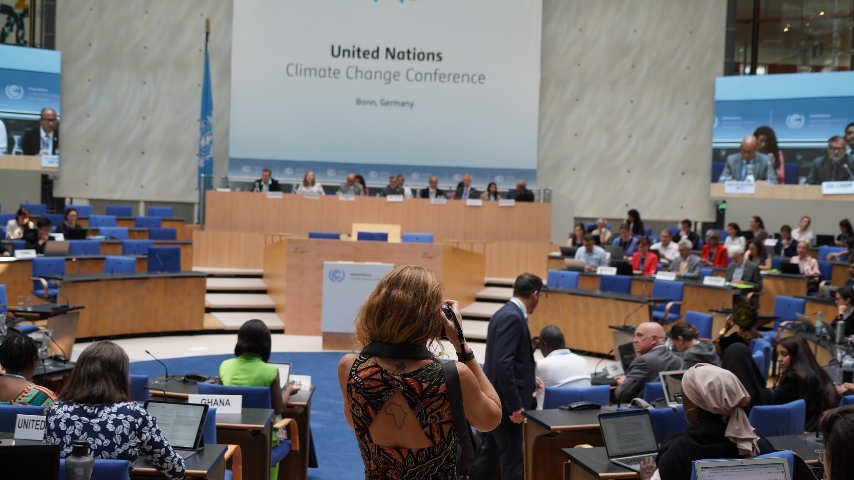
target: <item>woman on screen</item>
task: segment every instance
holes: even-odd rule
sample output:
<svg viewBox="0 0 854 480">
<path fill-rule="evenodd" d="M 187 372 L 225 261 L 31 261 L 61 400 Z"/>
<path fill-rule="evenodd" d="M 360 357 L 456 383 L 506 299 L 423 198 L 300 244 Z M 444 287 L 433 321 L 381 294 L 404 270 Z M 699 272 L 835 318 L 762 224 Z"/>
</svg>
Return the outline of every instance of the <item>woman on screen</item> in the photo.
<svg viewBox="0 0 854 480">
<path fill-rule="evenodd" d="M 5 375 L 0 376 L 0 405 L 23 405 L 44 407 L 46 413 L 56 400 L 55 393 L 44 387 L 35 385 L 32 381 L 39 359 L 38 354 L 38 346 L 34 340 L 27 335 L 14 334 L 10 333 L 0 344 L 0 364 L 6 371 Z"/>
<path fill-rule="evenodd" d="M 481 200 L 488 201 L 497 201 L 501 199 L 501 197 L 498 193 L 497 184 L 491 181 L 488 186 L 486 192 L 481 195 Z"/>
<path fill-rule="evenodd" d="M 299 184 L 294 193 L 301 194 L 312 193 L 320 195 L 324 195 L 325 193 L 321 184 L 316 182 L 315 175 L 313 171 L 307 171 L 301 184 Z"/>
<path fill-rule="evenodd" d="M 757 138 L 757 150 L 761 153 L 767 155 L 771 158 L 773 169 L 776 175 L 778 185 L 785 185 L 785 175 L 784 154 L 779 148 L 777 138 L 774 130 L 767 126 L 761 126 L 756 129 L 753 135 Z"/>
</svg>

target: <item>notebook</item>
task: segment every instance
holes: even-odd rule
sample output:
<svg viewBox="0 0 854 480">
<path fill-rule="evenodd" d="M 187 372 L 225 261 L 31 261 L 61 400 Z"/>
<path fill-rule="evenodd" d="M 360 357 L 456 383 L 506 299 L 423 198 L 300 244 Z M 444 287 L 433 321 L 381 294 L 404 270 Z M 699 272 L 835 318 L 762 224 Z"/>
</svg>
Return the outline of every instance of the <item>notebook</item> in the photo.
<svg viewBox="0 0 854 480">
<path fill-rule="evenodd" d="M 279 374 L 280 385 L 283 390 L 287 385 L 290 378 L 291 364 L 282 362 L 268 362 L 269 364 L 277 367 Z"/>
<path fill-rule="evenodd" d="M 749 459 L 724 461 L 699 461 L 695 463 L 695 467 L 697 480 L 792 480 L 788 462 L 785 458 L 753 458 Z"/>
<path fill-rule="evenodd" d="M 172 403 L 147 400 L 144 407 L 155 419 L 165 438 L 181 458 L 188 458 L 203 448 L 202 435 L 208 408 L 208 404 Z"/>
<path fill-rule="evenodd" d="M 681 398 L 682 390 L 682 379 L 685 372 L 684 370 L 680 370 L 676 371 L 664 371 L 659 373 L 660 379 L 668 407 L 675 407 L 682 404 Z"/>
<path fill-rule="evenodd" d="M 600 414 L 599 419 L 600 427 L 609 461 L 626 468 L 639 472 L 640 464 L 644 458 L 657 456 L 658 448 L 648 410 L 643 409 L 629 411 Z"/>
</svg>

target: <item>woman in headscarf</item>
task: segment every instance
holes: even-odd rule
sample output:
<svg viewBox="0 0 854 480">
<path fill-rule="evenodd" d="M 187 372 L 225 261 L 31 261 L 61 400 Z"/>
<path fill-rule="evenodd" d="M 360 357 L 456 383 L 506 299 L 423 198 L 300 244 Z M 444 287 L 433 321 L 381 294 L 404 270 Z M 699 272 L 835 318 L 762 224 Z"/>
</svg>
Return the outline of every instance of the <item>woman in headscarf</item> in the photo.
<svg viewBox="0 0 854 480">
<path fill-rule="evenodd" d="M 707 364 L 697 364 L 686 371 L 682 379 L 683 403 L 686 421 L 690 424 L 685 432 L 671 435 L 662 444 L 654 464 L 650 461 L 641 464 L 641 479 L 690 479 L 693 461 L 714 458 L 746 458 L 772 452 L 773 448 L 767 440 L 760 438 L 751 425 L 743 408 L 750 403 L 751 398 L 745 388 L 732 372 Z"/>
<path fill-rule="evenodd" d="M 734 343 L 726 348 L 724 352 L 721 367 L 733 373 L 744 387 L 751 399 L 750 405 L 744 407 L 745 413 L 749 414 L 750 410 L 753 406 L 760 406 L 773 404 L 770 392 L 766 386 L 766 382 L 761 373 L 753 358 L 749 347 L 742 343 Z"/>
</svg>

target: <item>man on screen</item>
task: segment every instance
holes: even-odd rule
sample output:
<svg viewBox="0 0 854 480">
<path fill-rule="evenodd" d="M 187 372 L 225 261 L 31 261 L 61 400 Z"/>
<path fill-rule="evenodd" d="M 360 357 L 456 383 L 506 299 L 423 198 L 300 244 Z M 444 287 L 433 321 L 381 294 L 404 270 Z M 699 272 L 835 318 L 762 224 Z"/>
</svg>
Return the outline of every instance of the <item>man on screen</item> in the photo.
<svg viewBox="0 0 854 480">
<path fill-rule="evenodd" d="M 281 187 L 278 181 L 271 178 L 271 170 L 268 168 L 263 168 L 261 179 L 255 181 L 253 191 L 256 192 L 276 192 L 281 191 Z"/>
<path fill-rule="evenodd" d="M 475 188 L 471 187 L 471 174 L 464 174 L 462 178 L 462 185 L 457 188 L 454 199 L 456 200 L 479 199 L 481 194 Z"/>
<path fill-rule="evenodd" d="M 730 180 L 743 181 L 753 181 L 759 184 L 764 184 L 773 185 L 777 184 L 776 176 L 769 156 L 757 152 L 757 138 L 751 134 L 743 138 L 740 148 L 742 152 L 727 156 L 725 167 L 719 179 L 719 184 Z"/>
<path fill-rule="evenodd" d="M 57 117 L 57 113 L 51 108 L 47 107 L 41 110 L 38 129 L 30 129 L 26 131 L 22 143 L 22 148 L 24 155 L 58 155 L 59 151 L 59 139 Z"/>
<path fill-rule="evenodd" d="M 839 136 L 835 136 L 830 138 L 828 142 L 827 153 L 815 159 L 811 169 L 807 178 L 807 183 L 814 185 L 819 185 L 823 182 L 830 181 L 843 181 L 853 179 L 851 157 L 845 154 L 845 139 Z"/>
<path fill-rule="evenodd" d="M 426 198 L 431 199 L 444 197 L 446 192 L 438 188 L 438 178 L 435 176 L 431 176 L 429 180 L 429 187 L 425 188 L 420 191 L 420 198 Z"/>
<path fill-rule="evenodd" d="M 364 189 L 362 185 L 356 181 L 355 174 L 349 172 L 346 182 L 340 185 L 337 194 L 345 194 L 359 196 L 364 196 Z"/>
</svg>

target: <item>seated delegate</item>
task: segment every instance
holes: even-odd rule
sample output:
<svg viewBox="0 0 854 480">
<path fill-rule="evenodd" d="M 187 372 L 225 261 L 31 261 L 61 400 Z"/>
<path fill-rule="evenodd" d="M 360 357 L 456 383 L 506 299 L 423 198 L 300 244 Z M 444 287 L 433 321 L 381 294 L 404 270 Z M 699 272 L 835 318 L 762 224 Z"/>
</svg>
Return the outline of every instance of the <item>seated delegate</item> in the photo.
<svg viewBox="0 0 854 480">
<path fill-rule="evenodd" d="M 680 230 L 673 239 L 676 242 L 686 238 L 696 245 L 700 242 L 700 236 L 691 229 L 692 223 L 689 219 L 683 219 L 680 224 Z"/>
<path fill-rule="evenodd" d="M 778 366 L 781 372 L 772 391 L 772 404 L 783 404 L 799 399 L 805 400 L 806 406 L 806 431 L 815 431 L 819 418 L 823 412 L 836 406 L 838 401 L 838 394 L 834 385 L 827 373 L 818 363 L 806 342 L 798 336 L 790 336 L 780 340 L 776 348 Z"/>
<path fill-rule="evenodd" d="M 322 185 L 318 182 L 316 182 L 314 171 L 307 171 L 301 183 L 296 187 L 295 193 L 300 195 L 311 194 L 324 195 L 325 193 Z"/>
<path fill-rule="evenodd" d="M 22 239 L 25 230 L 35 228 L 33 223 L 30 218 L 30 214 L 28 209 L 21 207 L 16 213 L 15 218 L 8 221 L 6 225 L 6 239 L 13 240 Z"/>
<path fill-rule="evenodd" d="M 600 240 L 600 244 L 609 245 L 612 239 L 612 234 L 608 227 L 608 222 L 602 218 L 598 218 L 595 227 L 590 233 L 595 236 L 599 236 Z"/>
<path fill-rule="evenodd" d="M 703 264 L 702 259 L 692 253 L 693 244 L 690 240 L 684 239 L 679 242 L 678 248 L 679 256 L 670 264 L 669 269 L 672 272 L 676 272 L 679 277 L 690 279 L 698 279 L 700 275 Z"/>
<path fill-rule="evenodd" d="M 590 271 L 595 272 L 601 266 L 608 266 L 609 262 L 608 257 L 604 249 L 596 245 L 592 235 L 586 234 L 583 238 L 583 248 L 578 248 L 575 254 L 574 260 L 579 260 L 583 262 L 585 271 Z"/>
<path fill-rule="evenodd" d="M 254 181 L 253 188 L 253 192 L 277 192 L 282 190 L 279 182 L 271 177 L 271 170 L 268 168 L 264 168 L 260 179 Z"/>
<path fill-rule="evenodd" d="M 89 443 L 89 453 L 96 458 L 128 460 L 130 473 L 137 458 L 142 455 L 164 475 L 171 479 L 183 479 L 185 472 L 184 460 L 172 449 L 155 420 L 142 406 L 130 400 L 129 387 L 129 359 L 124 349 L 109 341 L 101 341 L 89 345 L 80 355 L 64 387 L 58 396 L 58 402 L 51 407 L 47 416 L 44 443 L 50 445 L 60 445 L 60 458 L 67 458 L 71 453 L 73 440 L 84 439 Z"/>
<path fill-rule="evenodd" d="M 421 190 L 420 193 L 420 198 L 432 199 L 439 198 L 443 198 L 446 196 L 446 192 L 443 190 L 438 188 L 438 178 L 435 176 L 431 176 L 428 183 L 428 187 Z"/>
<path fill-rule="evenodd" d="M 643 236 L 637 241 L 639 251 L 635 252 L 631 257 L 631 262 L 633 273 L 645 276 L 653 276 L 658 270 L 658 256 L 654 253 L 650 251 L 650 240 L 647 236 Z"/>
<path fill-rule="evenodd" d="M 813 160 L 811 169 L 807 177 L 807 183 L 811 185 L 821 185 L 821 183 L 831 181 L 845 181 L 854 178 L 852 174 L 854 166 L 845 151 L 845 141 L 843 137 L 839 136 L 833 136 L 828 141 L 827 150 L 826 154 L 818 157 Z"/>
<path fill-rule="evenodd" d="M 666 229 L 661 232 L 660 241 L 650 246 L 650 249 L 658 252 L 659 258 L 659 263 L 668 264 L 678 257 L 679 253 L 677 242 L 672 241 L 671 232 Z"/>
<path fill-rule="evenodd" d="M 738 224 L 734 222 L 730 222 L 727 226 L 726 230 L 728 235 L 724 241 L 724 246 L 728 248 L 733 245 L 739 245 L 746 248 L 746 241 Z"/>
<path fill-rule="evenodd" d="M 846 246 L 849 239 L 854 238 L 854 228 L 851 223 L 848 219 L 844 219 L 839 222 L 839 226 L 840 234 L 836 237 L 835 241 L 835 245 L 840 246 Z"/>
<path fill-rule="evenodd" d="M 784 225 L 780 227 L 780 238 L 775 245 L 774 250 L 775 255 L 779 256 L 788 257 L 794 256 L 796 253 L 797 243 L 800 241 L 794 238 L 792 228 L 788 225 Z"/>
<path fill-rule="evenodd" d="M 850 477 L 851 473 L 854 469 L 854 457 L 850 453 L 854 447 L 854 440 L 851 436 L 851 432 L 854 431 L 854 406 L 846 406 L 825 412 L 820 420 L 818 429 L 821 433 L 824 440 L 824 448 L 820 450 L 819 461 L 824 464 L 825 479 L 830 480 L 844 480 Z"/>
<path fill-rule="evenodd" d="M 78 216 L 78 212 L 75 208 L 71 208 L 65 211 L 65 221 L 57 226 L 56 232 L 61 234 L 67 237 L 70 231 L 81 231 L 85 229 L 77 223 Z"/>
<path fill-rule="evenodd" d="M 809 228 L 811 224 L 811 218 L 808 216 L 803 216 L 799 223 L 799 227 L 791 231 L 791 237 L 798 242 L 805 241 L 812 246 L 814 244 L 815 236 L 814 232 L 810 231 Z"/>
<path fill-rule="evenodd" d="M 773 404 L 773 399 L 770 391 L 767 387 L 767 382 L 753 358 L 750 348 L 746 343 L 735 342 L 725 347 L 721 362 L 721 367 L 733 373 L 743 385 L 751 398 L 750 405 L 743 407 L 748 415 L 752 407 Z"/>
<path fill-rule="evenodd" d="M 569 235 L 566 245 L 569 247 L 580 247 L 583 243 L 583 238 L 585 235 L 585 227 L 583 223 L 577 223 L 574 228 L 574 232 Z"/>
<path fill-rule="evenodd" d="M 357 181 L 355 174 L 350 173 L 347 177 L 346 181 L 340 185 L 338 189 L 337 194 L 341 195 L 345 195 L 364 196 L 365 194 L 363 186 L 359 183 Z"/>
<path fill-rule="evenodd" d="M 623 249 L 624 258 L 629 259 L 637 250 L 637 238 L 632 235 L 629 225 L 624 223 L 619 226 L 619 235 L 611 240 L 611 246 L 617 246 Z"/>
<path fill-rule="evenodd" d="M 747 135 L 742 141 L 740 149 L 740 153 L 729 155 L 726 160 L 724 169 L 719 177 L 718 182 L 723 183 L 730 180 L 763 183 L 770 185 L 777 185 L 777 178 L 771 160 L 768 156 L 757 152 L 757 139 L 752 135 Z"/>
<path fill-rule="evenodd" d="M 759 216 L 751 216 L 749 222 L 749 226 L 750 230 L 753 235 L 752 240 L 758 240 L 764 242 L 769 236 L 765 229 L 764 222 Z"/>
<path fill-rule="evenodd" d="M 700 257 L 705 265 L 719 267 L 726 267 L 728 263 L 727 252 L 727 248 L 719 243 L 720 233 L 715 230 L 711 229 L 706 232 L 706 243 L 703 247 Z"/>
<path fill-rule="evenodd" d="M 817 291 L 821 272 L 820 271 L 817 260 L 809 255 L 808 250 L 808 246 L 806 242 L 799 242 L 797 248 L 797 255 L 790 258 L 790 263 L 799 265 L 799 272 L 807 277 L 808 285 L 808 291 L 812 292 Z"/>
<path fill-rule="evenodd" d="M 630 364 L 624 375 L 617 376 L 615 380 L 617 385 L 614 395 L 618 403 L 629 403 L 633 398 L 640 397 L 647 382 L 659 382 L 659 373 L 663 371 L 680 370 L 685 366 L 683 360 L 669 351 L 665 345 L 665 331 L 659 323 L 647 322 L 637 326 L 632 340 L 637 357 Z"/>
<path fill-rule="evenodd" d="M 739 246 L 734 246 L 729 248 L 728 252 L 731 259 L 731 262 L 726 271 L 726 281 L 732 284 L 747 284 L 761 287 L 762 278 L 759 272 L 759 268 L 754 264 L 746 260 L 744 248 Z"/>
<path fill-rule="evenodd" d="M 770 270 L 772 266 L 772 262 L 771 258 L 767 253 L 766 249 L 763 243 L 757 239 L 749 241 L 746 255 L 749 261 L 757 265 L 760 271 L 766 270 Z"/>
<path fill-rule="evenodd" d="M 700 363 L 705 363 L 715 365 L 720 363 L 714 344 L 707 341 L 703 342 L 699 341 L 699 332 L 695 327 L 683 321 L 674 323 L 667 334 L 676 350 L 676 354 L 682 358 L 685 364 L 684 368 L 689 368 L 694 365 Z"/>
<path fill-rule="evenodd" d="M 52 222 L 46 217 L 41 217 L 36 223 L 36 229 L 29 229 L 24 232 L 25 249 L 35 249 L 37 254 L 44 254 L 45 250 L 45 246 L 48 241 L 53 240 L 51 235 Z"/>
<path fill-rule="evenodd" d="M 545 387 L 567 387 L 582 388 L 591 386 L 589 367 L 586 360 L 580 356 L 571 352 L 566 346 L 564 335 L 558 327 L 552 325 L 544 328 L 534 340 L 534 349 L 539 348 L 544 358 L 536 362 L 535 374 L 538 385 L 542 385 L 536 390 L 537 410 L 542 410 L 545 394 Z"/>
<path fill-rule="evenodd" d="M 25 405 L 43 407 L 46 413 L 56 400 L 56 395 L 51 390 L 33 383 L 32 379 L 38 363 L 38 347 L 35 341 L 26 335 L 14 334 L 10 333 L 0 344 L 0 364 L 5 370 L 6 374 L 0 377 L 0 405 Z"/>
</svg>

